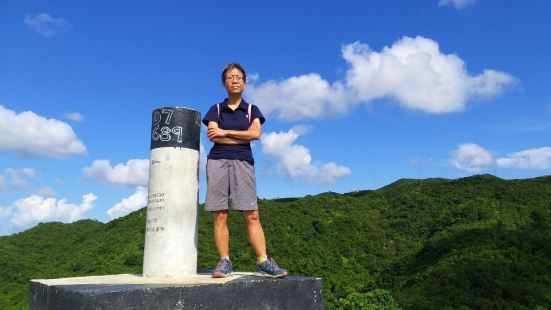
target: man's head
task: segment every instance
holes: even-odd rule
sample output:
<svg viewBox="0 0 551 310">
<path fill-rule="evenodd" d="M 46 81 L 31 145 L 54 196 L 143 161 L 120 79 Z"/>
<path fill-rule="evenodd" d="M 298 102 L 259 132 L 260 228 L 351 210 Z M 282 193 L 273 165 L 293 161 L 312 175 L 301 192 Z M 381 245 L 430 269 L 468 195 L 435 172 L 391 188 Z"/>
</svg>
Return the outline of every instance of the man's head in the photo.
<svg viewBox="0 0 551 310">
<path fill-rule="evenodd" d="M 246 74 L 245 70 L 240 64 L 236 63 L 229 63 L 231 64 L 227 64 L 224 68 L 221 75 L 222 83 L 224 83 L 225 82 L 227 78 L 227 73 L 230 71 L 234 71 L 231 69 L 236 69 L 240 71 L 243 82 L 246 82 Z"/>
<path fill-rule="evenodd" d="M 221 77 L 222 77 L 222 83 L 224 87 L 227 91 L 229 95 L 241 95 L 241 94 L 245 88 L 246 84 L 246 74 L 244 68 L 240 64 L 234 63 L 230 63 L 224 67 Z"/>
</svg>

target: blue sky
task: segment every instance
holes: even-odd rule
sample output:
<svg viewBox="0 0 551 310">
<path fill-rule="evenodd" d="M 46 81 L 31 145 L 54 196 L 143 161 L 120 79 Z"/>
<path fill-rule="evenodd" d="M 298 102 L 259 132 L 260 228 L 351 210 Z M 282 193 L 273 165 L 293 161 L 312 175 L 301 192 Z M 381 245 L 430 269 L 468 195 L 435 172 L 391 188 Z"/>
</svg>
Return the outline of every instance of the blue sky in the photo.
<svg viewBox="0 0 551 310">
<path fill-rule="evenodd" d="M 457 178 L 479 173 L 490 173 L 506 179 L 551 175 L 551 18 L 549 1 L 425 0 L 421 1 L 232 1 L 222 2 L 154 1 L 3 1 L 0 6 L 0 235 L 11 234 L 48 221 L 70 222 L 84 217 L 107 221 L 146 205 L 151 111 L 162 106 L 185 106 L 203 113 L 226 96 L 218 75 L 226 63 L 237 61 L 247 69 L 249 78 L 245 98 L 259 106 L 267 118 L 262 139 L 253 145 L 260 198 L 300 196 L 328 191 L 342 192 L 378 188 L 401 178 Z M 202 131 L 203 160 L 211 145 Z M 204 169 L 201 169 L 200 201 L 205 195 Z"/>
</svg>

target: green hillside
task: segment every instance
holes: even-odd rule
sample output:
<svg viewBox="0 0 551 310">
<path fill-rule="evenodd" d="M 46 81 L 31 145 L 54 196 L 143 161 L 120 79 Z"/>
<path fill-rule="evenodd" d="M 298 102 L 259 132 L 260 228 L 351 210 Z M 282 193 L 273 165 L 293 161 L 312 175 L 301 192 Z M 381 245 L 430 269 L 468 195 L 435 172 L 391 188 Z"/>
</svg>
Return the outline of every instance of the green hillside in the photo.
<svg viewBox="0 0 551 310">
<path fill-rule="evenodd" d="M 504 180 L 488 175 L 456 179 L 401 180 L 375 191 L 356 191 L 348 194 L 326 193 L 314 196 L 268 200 L 260 199 L 259 203 L 270 255 L 274 255 L 279 264 L 293 273 L 323 278 L 324 294 L 328 308 L 355 309 L 353 305 L 365 305 L 374 300 L 391 305 L 394 301 L 404 309 L 551 309 L 551 176 L 522 180 Z M 0 309 L 27 309 L 28 279 L 141 272 L 146 209 L 142 209 L 106 224 L 90 220 L 79 221 L 71 224 L 46 223 L 21 233 L 0 238 Z M 240 214 L 233 212 L 230 217 L 231 253 L 235 270 L 253 270 L 255 257 L 246 239 L 244 222 Z M 200 212 L 199 241 L 199 269 L 212 269 L 218 259 L 212 236 L 212 221 L 210 213 Z M 394 306 L 374 306 L 368 309 L 394 309 Z"/>
</svg>

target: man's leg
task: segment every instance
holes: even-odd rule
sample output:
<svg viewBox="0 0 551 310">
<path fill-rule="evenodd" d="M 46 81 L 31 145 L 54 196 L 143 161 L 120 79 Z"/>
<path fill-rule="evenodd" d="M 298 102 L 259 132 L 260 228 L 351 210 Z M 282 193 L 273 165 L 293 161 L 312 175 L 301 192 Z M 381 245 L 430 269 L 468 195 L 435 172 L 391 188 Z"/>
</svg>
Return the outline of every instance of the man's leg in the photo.
<svg viewBox="0 0 551 310">
<path fill-rule="evenodd" d="M 227 224 L 228 214 L 228 210 L 224 210 L 220 211 L 214 212 L 214 238 L 218 252 L 221 257 L 229 256 L 229 230 Z"/>
<path fill-rule="evenodd" d="M 231 261 L 229 259 L 229 232 L 227 224 L 228 210 L 223 210 L 221 211 L 216 211 L 214 214 L 214 237 L 217 249 L 219 253 L 221 258 L 215 269 L 213 270 L 212 275 L 213 278 L 221 278 L 229 276 L 232 274 L 232 269 L 233 269 Z"/>
<path fill-rule="evenodd" d="M 267 259 L 266 250 L 265 238 L 262 226 L 260 222 L 259 213 L 257 209 L 252 211 L 243 211 L 243 214 L 246 220 L 247 230 L 249 240 L 257 256 L 258 260 L 257 260 L 255 276 L 278 278 L 282 278 L 288 276 L 288 271 L 278 266 L 272 258 Z"/>
<path fill-rule="evenodd" d="M 257 257 L 261 257 L 266 255 L 266 246 L 264 232 L 261 224 L 258 210 L 253 210 L 251 211 L 242 211 L 246 222 L 248 239 L 252 246 L 255 252 Z"/>
<path fill-rule="evenodd" d="M 213 212 L 214 227 L 213 228 L 215 243 L 220 256 L 229 256 L 229 231 L 227 226 L 228 212 L 229 188 L 229 169 L 228 160 L 221 159 L 217 160 L 208 159 L 206 168 L 207 180 L 207 191 L 205 201 L 205 210 Z"/>
<path fill-rule="evenodd" d="M 278 278 L 287 276 L 287 271 L 279 267 L 273 259 L 268 259 L 266 252 L 266 246 L 265 237 L 261 223 L 258 208 L 256 189 L 256 179 L 254 175 L 254 166 L 244 161 L 234 160 L 233 165 L 234 169 L 230 169 L 230 187 L 232 190 L 232 199 L 235 204 L 235 208 L 242 211 L 246 222 L 248 239 L 255 252 L 257 258 L 257 262 L 255 275 Z"/>
</svg>

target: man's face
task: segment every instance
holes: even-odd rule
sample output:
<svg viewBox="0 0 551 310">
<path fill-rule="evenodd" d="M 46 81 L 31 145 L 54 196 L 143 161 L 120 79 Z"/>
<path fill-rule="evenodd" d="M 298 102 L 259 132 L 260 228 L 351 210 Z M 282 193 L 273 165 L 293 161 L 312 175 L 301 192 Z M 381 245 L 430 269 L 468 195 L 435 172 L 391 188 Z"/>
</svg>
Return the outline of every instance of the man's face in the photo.
<svg viewBox="0 0 551 310">
<path fill-rule="evenodd" d="M 233 68 L 226 72 L 224 83 L 224 88 L 227 90 L 228 94 L 241 94 L 243 91 L 245 87 L 246 83 L 243 79 L 243 75 L 241 71 L 239 69 Z"/>
</svg>

